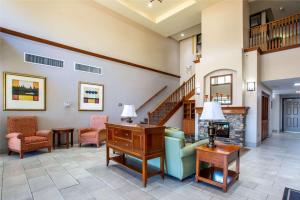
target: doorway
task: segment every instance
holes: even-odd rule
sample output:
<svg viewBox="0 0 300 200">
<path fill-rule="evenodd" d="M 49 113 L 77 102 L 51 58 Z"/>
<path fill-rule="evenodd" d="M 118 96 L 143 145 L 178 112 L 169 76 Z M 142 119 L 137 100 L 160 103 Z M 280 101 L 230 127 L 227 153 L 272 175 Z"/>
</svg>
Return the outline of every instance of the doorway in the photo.
<svg viewBox="0 0 300 200">
<path fill-rule="evenodd" d="M 262 93 L 262 106 L 261 119 L 262 117 L 261 126 L 261 141 L 265 140 L 268 137 L 269 133 L 269 95 Z"/>
<path fill-rule="evenodd" d="M 299 122 L 300 118 L 300 98 L 285 98 L 287 99 L 283 99 L 283 131 L 288 132 L 300 132 L 300 126 Z"/>
</svg>

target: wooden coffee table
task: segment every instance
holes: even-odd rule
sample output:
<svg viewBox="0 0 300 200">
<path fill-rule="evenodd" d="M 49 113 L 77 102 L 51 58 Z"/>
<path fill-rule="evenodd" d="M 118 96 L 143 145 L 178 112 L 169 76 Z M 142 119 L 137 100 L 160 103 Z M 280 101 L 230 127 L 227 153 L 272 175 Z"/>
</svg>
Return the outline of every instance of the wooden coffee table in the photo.
<svg viewBox="0 0 300 200">
<path fill-rule="evenodd" d="M 53 136 L 53 149 L 55 149 L 55 135 L 57 134 L 58 139 L 58 143 L 57 146 L 65 145 L 67 149 L 68 147 L 69 149 L 70 141 L 70 134 L 71 136 L 71 146 L 73 146 L 73 138 L 74 128 L 54 128 L 53 130 L 52 128 Z M 61 135 L 64 134 L 65 134 L 66 139 L 66 143 L 65 144 L 61 144 Z"/>
<path fill-rule="evenodd" d="M 196 147 L 197 154 L 196 159 L 196 173 L 195 178 L 196 182 L 200 181 L 222 188 L 224 192 L 227 192 L 228 186 L 238 180 L 240 171 L 240 146 L 234 145 L 228 145 L 220 143 L 216 143 L 217 146 L 214 148 L 209 148 L 205 145 Z M 228 170 L 228 166 L 235 161 L 236 163 L 236 171 Z M 200 170 L 201 162 L 205 162 L 210 164 L 210 167 Z"/>
</svg>

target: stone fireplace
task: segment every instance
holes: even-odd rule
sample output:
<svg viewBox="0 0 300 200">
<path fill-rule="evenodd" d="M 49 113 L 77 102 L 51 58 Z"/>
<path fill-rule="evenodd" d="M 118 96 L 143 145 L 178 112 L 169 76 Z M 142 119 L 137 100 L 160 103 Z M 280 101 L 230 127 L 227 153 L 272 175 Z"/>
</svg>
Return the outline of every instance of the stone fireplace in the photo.
<svg viewBox="0 0 300 200">
<path fill-rule="evenodd" d="M 246 117 L 248 109 L 247 107 L 222 107 L 223 112 L 226 119 L 224 122 L 218 122 L 217 127 L 220 129 L 215 131 L 219 132 L 218 136 L 217 134 L 216 140 L 221 141 L 225 143 L 238 145 L 243 146 L 245 145 L 245 135 Z M 199 120 L 198 125 L 198 131 L 199 135 L 204 136 L 202 135 L 207 135 L 207 131 L 208 123 L 203 121 Z M 197 114 L 201 114 L 203 109 L 204 108 L 200 107 L 196 109 Z M 226 135 L 226 128 L 228 128 L 229 136 Z"/>
</svg>

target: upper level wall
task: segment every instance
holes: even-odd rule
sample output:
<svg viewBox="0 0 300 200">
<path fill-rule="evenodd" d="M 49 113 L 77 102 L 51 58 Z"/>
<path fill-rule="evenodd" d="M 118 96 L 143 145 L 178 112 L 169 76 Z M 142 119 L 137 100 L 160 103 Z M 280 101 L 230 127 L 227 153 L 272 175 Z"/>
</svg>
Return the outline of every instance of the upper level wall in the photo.
<svg viewBox="0 0 300 200">
<path fill-rule="evenodd" d="M 193 41 L 194 43 L 193 37 L 191 37 L 184 40 L 180 41 L 180 77 L 181 75 L 180 81 L 181 85 L 184 81 L 187 81 L 195 72 L 195 65 L 193 62 L 194 58 L 193 49 Z M 190 65 L 190 68 L 186 68 L 189 67 Z"/>
<path fill-rule="evenodd" d="M 284 50 L 272 53 L 265 54 L 261 55 L 260 62 L 261 62 L 260 73 L 260 80 L 263 81 L 271 80 L 284 79 L 300 77 L 300 61 L 299 63 L 300 48 L 294 48 L 292 49 Z"/>
<path fill-rule="evenodd" d="M 200 86 L 202 94 L 198 98 L 196 107 L 202 105 L 204 95 L 209 95 L 208 87 L 204 85 L 209 77 L 208 75 L 220 70 L 231 70 L 235 72 L 233 83 L 234 84 L 233 89 L 233 106 L 242 106 L 243 102 L 242 98 L 243 88 L 243 52 L 242 50 L 245 44 L 244 37 L 244 17 L 247 16 L 247 7 L 244 1 L 236 0 L 225 0 L 205 9 L 202 13 L 202 57 L 200 63 L 196 65 L 196 84 Z"/>
<path fill-rule="evenodd" d="M 171 73 L 179 74 L 179 43 L 172 39 L 165 38 L 109 10 L 90 0 L 37 0 L 29 1 L 7 0 L 0 0 L 0 26 L 21 32 L 68 45 L 128 61 Z"/>
</svg>

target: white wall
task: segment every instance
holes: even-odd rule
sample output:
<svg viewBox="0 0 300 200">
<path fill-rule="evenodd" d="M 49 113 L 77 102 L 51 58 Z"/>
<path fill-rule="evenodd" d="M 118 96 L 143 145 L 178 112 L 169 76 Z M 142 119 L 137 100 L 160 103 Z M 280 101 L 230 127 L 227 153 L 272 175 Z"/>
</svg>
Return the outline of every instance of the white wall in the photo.
<svg viewBox="0 0 300 200">
<path fill-rule="evenodd" d="M 193 63 L 194 57 L 193 48 L 193 44 L 194 40 L 193 37 L 191 37 L 184 40 L 180 41 L 180 74 L 181 78 L 180 79 L 180 83 L 184 83 L 183 82 L 188 80 L 191 76 L 195 74 L 195 64 Z M 191 66 L 191 68 L 187 70 L 188 65 L 189 66 Z"/>
<path fill-rule="evenodd" d="M 32 0 L 28 1 L 12 0 L 0 0 L 0 26 L 46 39 L 98 53 L 132 62 L 175 74 L 179 74 L 179 43 L 172 39 L 163 37 L 131 21 L 124 17 L 113 12 L 108 9 L 101 6 L 92 0 Z"/>
<path fill-rule="evenodd" d="M 300 48 L 293 48 L 295 49 L 291 49 L 272 53 L 264 54 L 261 57 L 261 81 L 284 79 L 300 77 L 300 69 L 299 62 Z"/>
<path fill-rule="evenodd" d="M 260 122 L 258 118 L 259 113 L 258 106 L 260 100 L 259 99 L 259 90 L 258 86 L 259 68 L 259 53 L 256 51 L 252 51 L 244 54 L 244 66 L 243 64 L 245 81 L 248 82 L 253 82 L 253 80 L 256 84 L 256 90 L 254 91 L 244 91 L 244 105 L 249 108 L 248 113 L 246 119 L 246 133 L 245 137 L 247 146 L 257 146 L 258 140 L 260 133 Z"/>
<path fill-rule="evenodd" d="M 3 88 L 2 74 L 4 71 L 30 74 L 43 76 L 47 77 L 47 111 L 3 111 L 3 91 L 0 92 L 0 152 L 7 149 L 5 136 L 6 132 L 6 120 L 7 116 L 18 115 L 34 115 L 38 116 L 40 129 L 49 129 L 57 127 L 72 127 L 76 128 L 83 127 L 87 127 L 89 123 L 89 118 L 92 114 L 109 115 L 110 122 L 119 122 L 122 109 L 117 103 L 129 104 L 133 104 L 137 107 L 144 103 L 148 98 L 154 94 L 164 86 L 167 85 L 167 89 L 143 109 L 138 114 L 139 118 L 134 121 L 137 122 L 147 116 L 146 113 L 155 107 L 172 92 L 179 86 L 179 79 L 154 72 L 149 71 L 96 58 L 54 47 L 0 33 L 0 63 L 0 88 Z M 78 111 L 77 103 L 78 97 L 78 82 L 80 81 L 104 84 L 104 112 L 94 112 Z M 31 53 L 53 58 L 64 60 L 64 69 L 56 68 L 33 64 L 24 62 L 24 52 Z M 89 65 L 102 67 L 103 73 L 101 76 L 88 73 L 75 71 L 73 66 L 74 62 L 84 63 Z M 70 108 L 65 108 L 63 103 L 67 101 L 72 103 Z M 77 132 L 75 138 L 75 143 L 77 140 Z"/>
<path fill-rule="evenodd" d="M 169 127 L 173 127 L 177 128 L 182 129 L 183 117 L 183 106 L 181 106 L 174 114 L 165 124 L 165 126 Z"/>
<path fill-rule="evenodd" d="M 202 106 L 203 102 L 203 98 L 207 91 L 205 91 L 205 76 L 217 70 L 232 70 L 236 72 L 236 83 L 237 87 L 234 87 L 235 91 L 232 92 L 236 94 L 234 100 L 233 106 L 242 106 L 242 87 L 243 83 L 242 68 L 242 51 L 244 44 L 243 35 L 244 37 L 244 27 L 243 23 L 244 11 L 244 2 L 237 0 L 231 0 L 227 1 L 223 1 L 203 10 L 202 15 L 202 55 L 201 62 L 196 65 L 196 82 L 200 85 L 202 93 L 197 99 L 196 106 Z"/>
</svg>

